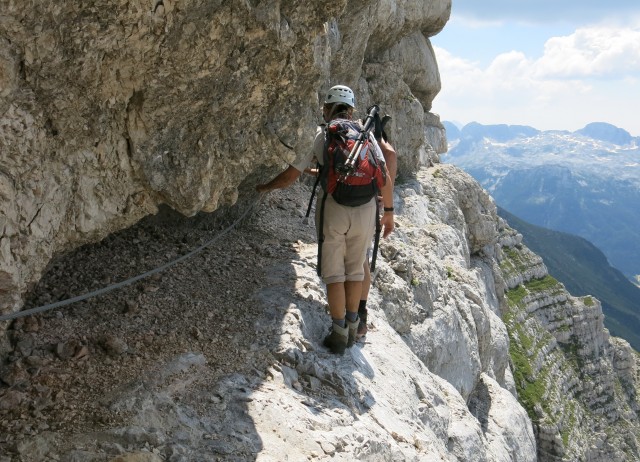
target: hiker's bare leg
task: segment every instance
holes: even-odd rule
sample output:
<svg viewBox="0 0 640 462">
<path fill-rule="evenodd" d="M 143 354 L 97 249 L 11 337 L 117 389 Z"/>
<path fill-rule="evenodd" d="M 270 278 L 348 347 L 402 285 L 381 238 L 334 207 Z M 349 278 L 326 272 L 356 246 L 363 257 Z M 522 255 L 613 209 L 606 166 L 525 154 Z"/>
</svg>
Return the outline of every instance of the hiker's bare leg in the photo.
<svg viewBox="0 0 640 462">
<path fill-rule="evenodd" d="M 331 317 L 334 319 L 345 319 L 345 313 L 346 301 L 345 284 L 342 282 L 333 283 L 327 284 L 327 296 Z"/>
<path fill-rule="evenodd" d="M 368 300 L 368 294 L 370 289 L 371 281 L 371 277 L 370 272 L 369 263 L 366 259 L 363 266 L 364 272 L 364 279 L 362 282 L 362 288 L 361 293 L 360 300 Z"/>
<path fill-rule="evenodd" d="M 346 310 L 353 313 L 357 313 L 362 292 L 362 288 L 363 284 L 362 281 L 348 281 L 344 283 L 345 290 L 346 306 Z"/>
<path fill-rule="evenodd" d="M 349 281 L 342 283 L 342 282 L 327 284 L 327 295 L 331 317 L 335 319 L 342 319 L 346 316 L 345 309 L 353 313 L 357 313 L 361 294 L 362 292 L 362 281 Z"/>
</svg>

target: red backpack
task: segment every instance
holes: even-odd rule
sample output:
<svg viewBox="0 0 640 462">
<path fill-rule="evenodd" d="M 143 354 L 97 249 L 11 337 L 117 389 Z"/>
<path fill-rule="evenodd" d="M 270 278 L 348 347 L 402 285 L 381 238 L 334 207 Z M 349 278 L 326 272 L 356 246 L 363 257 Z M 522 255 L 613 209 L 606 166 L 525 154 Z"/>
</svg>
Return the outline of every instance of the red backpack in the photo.
<svg viewBox="0 0 640 462">
<path fill-rule="evenodd" d="M 336 202 L 345 206 L 357 206 L 365 204 L 377 195 L 386 182 L 386 171 L 380 166 L 368 133 L 363 133 L 364 129 L 358 121 L 338 118 L 331 121 L 326 127 L 323 165 L 320 174 L 320 180 L 325 192 L 332 195 Z M 361 145 L 356 148 L 360 150 L 349 165 L 347 161 L 359 139 L 363 140 Z"/>
<path fill-rule="evenodd" d="M 322 182 L 324 193 L 320 205 L 318 229 L 323 230 L 324 214 L 324 207 L 327 195 L 331 194 L 336 202 L 345 206 L 359 206 L 367 203 L 379 193 L 386 182 L 386 170 L 380 166 L 374 152 L 374 147 L 369 138 L 376 117 L 379 110 L 378 106 L 372 106 L 365 121 L 364 126 L 358 122 L 347 119 L 333 119 L 325 129 L 325 141 L 323 159 L 323 163 L 313 188 L 306 215 L 308 220 L 318 183 Z M 376 202 L 376 225 L 373 252 L 370 266 L 371 272 L 375 271 L 376 259 L 381 227 L 377 199 Z M 322 260 L 322 246 L 325 237 L 321 231 L 318 237 L 318 252 L 317 269 L 318 275 L 322 276 L 321 264 Z"/>
</svg>

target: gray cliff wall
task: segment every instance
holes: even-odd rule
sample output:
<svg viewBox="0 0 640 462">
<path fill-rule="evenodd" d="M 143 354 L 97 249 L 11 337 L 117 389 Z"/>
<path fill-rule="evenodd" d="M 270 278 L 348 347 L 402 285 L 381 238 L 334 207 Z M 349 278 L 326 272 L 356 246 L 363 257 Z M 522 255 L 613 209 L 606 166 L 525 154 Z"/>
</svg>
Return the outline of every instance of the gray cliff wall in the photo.
<svg viewBox="0 0 640 462">
<path fill-rule="evenodd" d="M 444 133 L 437 117 L 428 112 L 441 84 L 429 38 L 442 29 L 449 17 L 450 0 L 418 1 L 298 2 L 294 1 L 240 2 L 192 0 L 77 2 L 0 1 L 0 25 L 0 313 L 19 310 L 23 294 L 36 282 L 52 257 L 131 225 L 163 203 L 188 216 L 234 203 L 251 185 L 286 165 L 299 152 L 310 148 L 311 136 L 319 119 L 319 95 L 335 82 L 354 87 L 362 110 L 375 101 L 396 119 L 389 130 L 401 155 L 400 170 L 407 173 L 437 157 L 435 150 L 444 150 Z"/>
</svg>

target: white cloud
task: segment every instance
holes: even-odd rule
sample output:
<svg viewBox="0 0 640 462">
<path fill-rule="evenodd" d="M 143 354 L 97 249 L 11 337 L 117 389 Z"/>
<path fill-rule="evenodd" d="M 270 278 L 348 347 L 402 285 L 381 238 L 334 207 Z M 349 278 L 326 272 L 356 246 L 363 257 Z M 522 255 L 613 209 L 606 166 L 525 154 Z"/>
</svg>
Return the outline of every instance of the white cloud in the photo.
<svg viewBox="0 0 640 462">
<path fill-rule="evenodd" d="M 546 42 L 543 57 L 535 63 L 535 74 L 541 78 L 579 78 L 590 77 L 619 79 L 624 77 L 640 75 L 640 28 L 616 28 L 603 26 L 579 29 L 569 36 L 551 38 Z"/>
<path fill-rule="evenodd" d="M 494 106 L 500 101 L 507 102 L 509 106 L 541 101 L 570 90 L 587 90 L 588 86 L 579 84 L 575 81 L 549 79 L 540 77 L 536 71 L 537 62 L 527 58 L 523 53 L 514 51 L 498 55 L 487 68 L 483 68 L 478 64 L 452 55 L 444 49 L 434 47 L 443 84 L 443 89 L 448 95 L 462 97 L 469 101 L 485 102 L 487 105 Z"/>
<path fill-rule="evenodd" d="M 531 59 L 520 52 L 498 54 L 489 66 L 483 67 L 479 63 L 457 57 L 442 48 L 434 47 L 442 80 L 442 91 L 434 101 L 433 109 L 444 120 L 455 120 L 465 123 L 473 121 L 488 124 L 506 123 L 530 125 L 540 130 L 559 129 L 576 130 L 593 121 L 609 122 L 630 131 L 634 135 L 640 135 L 640 122 L 635 115 L 635 108 L 640 106 L 640 71 L 632 75 L 630 62 L 619 58 L 619 52 L 606 52 L 607 48 L 629 50 L 628 36 L 623 34 L 613 41 L 614 45 L 610 46 L 611 36 L 600 34 L 601 41 L 595 39 L 597 35 L 584 30 L 572 35 L 571 46 L 557 46 L 552 43 L 545 50 L 549 52 L 537 60 Z M 602 76 L 603 65 L 608 71 L 608 75 L 612 79 L 613 69 L 628 71 L 616 81 L 600 79 L 574 78 L 578 76 Z M 595 50 L 595 64 L 585 58 L 572 57 L 578 50 Z M 554 60 L 574 72 L 551 72 Z M 574 60 L 570 63 L 561 63 L 562 55 L 566 61 Z M 596 43 L 603 44 L 598 50 Z M 564 56 L 558 50 L 564 50 Z"/>
<path fill-rule="evenodd" d="M 530 125 L 540 129 L 559 129 L 576 130 L 591 122 L 599 121 L 611 123 L 627 130 L 636 136 L 640 136 L 640 118 L 636 115 L 640 102 L 640 2 L 636 0 L 613 0 L 606 4 L 598 0 L 488 0 L 482 3 L 475 0 L 453 0 L 451 25 L 456 35 L 443 35 L 441 43 L 449 43 L 452 49 L 448 51 L 439 46 L 437 37 L 433 41 L 442 82 L 442 90 L 433 103 L 433 110 L 444 120 L 454 120 L 464 123 L 475 121 L 487 124 L 505 123 Z M 473 55 L 473 60 L 459 57 Z"/>
</svg>

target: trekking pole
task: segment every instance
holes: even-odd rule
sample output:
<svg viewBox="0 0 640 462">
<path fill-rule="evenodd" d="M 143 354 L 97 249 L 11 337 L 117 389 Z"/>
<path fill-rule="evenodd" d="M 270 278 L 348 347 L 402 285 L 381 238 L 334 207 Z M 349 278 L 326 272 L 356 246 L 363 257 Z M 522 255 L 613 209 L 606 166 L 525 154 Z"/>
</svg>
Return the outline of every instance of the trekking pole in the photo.
<svg viewBox="0 0 640 462">
<path fill-rule="evenodd" d="M 379 244 L 382 228 L 379 211 L 380 209 L 380 204 L 376 196 L 376 223 L 374 239 L 374 244 L 372 252 L 372 257 L 370 265 L 370 272 L 375 275 L 376 267 L 376 263 Z"/>
<path fill-rule="evenodd" d="M 314 198 L 316 193 L 317 187 L 321 180 L 321 173 L 322 172 L 318 171 L 313 187 L 311 196 L 309 201 L 308 206 L 305 217 L 303 220 L 304 225 L 305 224 L 309 224 L 309 218 Z"/>
<path fill-rule="evenodd" d="M 344 177 L 355 170 L 355 165 L 366 140 L 369 136 L 369 134 L 374 125 L 374 120 L 380 109 L 378 105 L 373 105 L 370 109 L 366 119 L 365 118 L 364 126 L 358 137 L 358 138 L 343 166 L 341 166 L 341 178 L 344 179 Z"/>
</svg>

